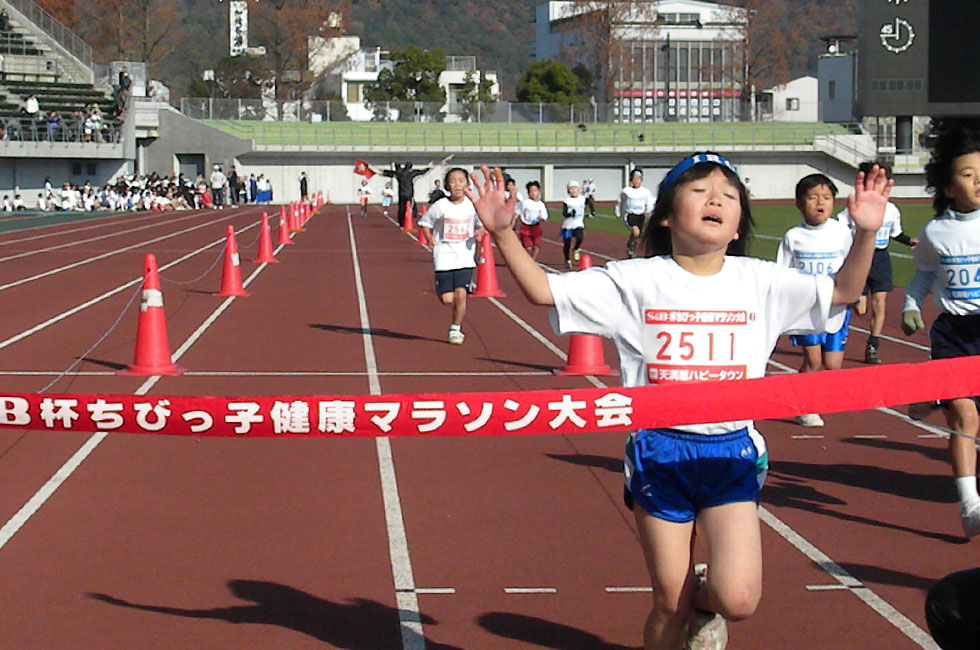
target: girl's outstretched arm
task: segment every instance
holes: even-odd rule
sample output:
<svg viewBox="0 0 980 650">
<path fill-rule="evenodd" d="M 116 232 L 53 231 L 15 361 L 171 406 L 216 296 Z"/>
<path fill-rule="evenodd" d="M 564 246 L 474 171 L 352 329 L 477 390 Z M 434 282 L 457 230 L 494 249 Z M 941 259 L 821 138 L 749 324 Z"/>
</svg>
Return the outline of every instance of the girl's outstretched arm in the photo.
<svg viewBox="0 0 980 650">
<path fill-rule="evenodd" d="M 859 299 L 863 291 L 874 251 L 876 230 L 881 226 L 893 181 L 888 179 L 884 170 L 875 165 L 867 175 L 862 172 L 858 173 L 855 184 L 855 191 L 847 200 L 848 212 L 856 227 L 853 241 L 850 251 L 836 276 L 833 304 L 851 304 Z"/>
<path fill-rule="evenodd" d="M 543 305 L 553 305 L 554 301 L 545 271 L 526 252 L 511 225 L 516 201 L 516 191 L 509 199 L 505 198 L 503 175 L 498 167 L 491 172 L 485 165 L 480 167 L 484 178 L 482 183 L 475 173 L 471 174 L 472 185 L 477 189 L 475 195 L 468 187 L 463 191 L 473 203 L 481 221 L 496 243 L 503 258 L 528 300 L 534 304 Z"/>
</svg>

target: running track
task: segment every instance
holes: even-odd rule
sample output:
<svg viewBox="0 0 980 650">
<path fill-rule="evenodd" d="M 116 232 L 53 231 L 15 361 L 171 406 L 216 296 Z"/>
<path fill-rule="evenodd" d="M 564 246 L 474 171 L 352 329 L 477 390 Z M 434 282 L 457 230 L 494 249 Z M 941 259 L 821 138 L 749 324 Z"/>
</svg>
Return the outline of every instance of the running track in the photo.
<svg viewBox="0 0 980 650">
<path fill-rule="evenodd" d="M 622 434 L 592 434 L 494 438 L 300 439 L 229 440 L 0 430 L 0 637 L 4 648 L 336 647 L 358 649 L 637 648 L 650 596 L 632 519 L 621 504 Z M 130 215 L 0 233 L 0 376 L 6 391 L 38 392 L 84 356 L 49 392 L 222 395 L 514 390 L 602 385 L 599 379 L 553 377 L 567 343 L 551 333 L 545 310 L 528 305 L 504 268 L 497 268 L 505 299 L 471 299 L 461 348 L 444 343 L 448 314 L 433 297 L 430 255 L 374 208 L 369 218 L 350 217 L 345 206 L 327 206 L 267 265 L 252 264 L 261 209 Z M 730 648 L 930 648 L 922 608 L 926 589 L 946 573 L 976 565 L 975 547 L 962 541 L 943 438 L 886 410 L 826 416 L 827 428 L 814 432 L 785 421 L 760 422 L 773 463 L 763 496 L 765 593 L 756 617 L 730 627 Z M 189 373 L 179 378 L 118 377 L 112 373 L 132 360 L 142 259 L 155 252 L 161 270 L 171 348 Z M 220 260 L 226 224 L 236 226 L 249 298 L 212 297 L 220 284 Z M 888 361 L 925 360 L 924 335 L 907 342 L 898 330 L 900 297 L 894 293 L 882 356 Z M 622 238 L 592 231 L 585 241 L 597 264 L 622 255 Z M 773 373 L 796 368 L 800 357 L 784 342 L 773 357 Z M 540 261 L 556 269 L 562 261 L 553 223 Z M 863 353 L 864 334 L 857 332 L 847 350 L 850 365 Z"/>
</svg>

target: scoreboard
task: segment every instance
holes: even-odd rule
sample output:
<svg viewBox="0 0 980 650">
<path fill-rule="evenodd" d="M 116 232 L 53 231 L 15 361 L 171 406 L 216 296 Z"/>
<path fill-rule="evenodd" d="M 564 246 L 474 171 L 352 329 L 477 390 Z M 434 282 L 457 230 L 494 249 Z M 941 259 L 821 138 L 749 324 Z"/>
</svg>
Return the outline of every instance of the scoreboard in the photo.
<svg viewBox="0 0 980 650">
<path fill-rule="evenodd" d="M 980 116 L 980 0 L 859 0 L 858 41 L 857 114 L 865 116 Z"/>
</svg>

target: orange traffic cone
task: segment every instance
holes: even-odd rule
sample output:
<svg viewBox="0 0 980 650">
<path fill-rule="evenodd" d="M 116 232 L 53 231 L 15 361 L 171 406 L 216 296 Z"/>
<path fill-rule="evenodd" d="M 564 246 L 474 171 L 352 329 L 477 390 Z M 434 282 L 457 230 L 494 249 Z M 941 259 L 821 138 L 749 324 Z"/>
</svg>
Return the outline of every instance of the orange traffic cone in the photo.
<svg viewBox="0 0 980 650">
<path fill-rule="evenodd" d="M 134 362 L 124 370 L 116 373 L 120 375 L 154 375 L 177 376 L 185 371 L 173 363 L 169 347 L 163 304 L 163 295 L 159 279 L 155 254 L 146 254 L 144 265 L 144 277 L 136 339 Z"/>
<path fill-rule="evenodd" d="M 409 232 L 413 230 L 412 223 L 412 205 L 411 201 L 405 201 L 405 210 L 402 222 L 401 229 L 406 232 Z"/>
<path fill-rule="evenodd" d="M 477 267 L 477 286 L 471 295 L 475 297 L 503 297 L 506 295 L 500 290 L 496 275 L 493 249 L 489 232 L 484 231 L 480 249 L 481 259 Z"/>
<path fill-rule="evenodd" d="M 278 263 L 273 254 L 271 238 L 271 230 L 268 221 L 267 213 L 263 211 L 262 218 L 262 223 L 259 241 L 258 255 L 254 261 L 258 263 Z"/>
<path fill-rule="evenodd" d="M 617 374 L 604 361 L 603 346 L 601 338 L 595 335 L 579 334 L 572 334 L 570 339 L 566 364 L 562 368 L 554 370 L 555 375 L 599 375 L 608 376 Z M 579 267 L 581 271 L 592 266 L 591 256 L 582 253 Z"/>
<path fill-rule="evenodd" d="M 301 208 L 301 204 L 297 203 L 292 204 L 292 209 L 291 213 L 293 217 L 292 225 L 290 229 L 292 232 L 304 232 Z"/>
<path fill-rule="evenodd" d="M 418 228 L 417 239 L 417 243 L 422 246 L 426 246 L 428 242 L 427 241 L 424 234 L 421 226 L 419 224 Z M 420 218 L 426 214 L 427 210 L 427 206 L 423 205 L 420 208 Z"/>
<path fill-rule="evenodd" d="M 227 230 L 227 240 L 225 250 L 225 255 L 222 278 L 221 291 L 212 295 L 225 296 L 248 296 L 249 294 L 245 292 L 242 283 L 240 268 L 240 260 L 237 248 L 234 229 L 233 225 L 228 225 Z"/>
<path fill-rule="evenodd" d="M 280 221 L 278 231 L 278 238 L 277 245 L 290 245 L 295 243 L 290 238 L 290 234 L 287 219 L 286 209 L 285 206 L 281 206 L 280 217 Z"/>
</svg>

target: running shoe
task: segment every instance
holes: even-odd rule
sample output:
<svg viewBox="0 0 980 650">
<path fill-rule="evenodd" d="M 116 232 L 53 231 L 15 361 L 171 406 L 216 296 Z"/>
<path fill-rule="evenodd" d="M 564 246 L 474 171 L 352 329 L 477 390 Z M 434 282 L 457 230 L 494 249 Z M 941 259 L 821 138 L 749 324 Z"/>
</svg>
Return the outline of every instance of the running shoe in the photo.
<svg viewBox="0 0 980 650">
<path fill-rule="evenodd" d="M 864 363 L 871 365 L 877 365 L 882 364 L 882 360 L 879 357 L 877 353 L 877 348 L 874 346 L 868 345 L 865 350 Z"/>
<path fill-rule="evenodd" d="M 572 269 L 573 267 L 573 262 L 570 260 L 566 260 L 565 262 L 566 266 L 568 269 Z"/>
<path fill-rule="evenodd" d="M 460 345 L 464 344 L 465 336 L 461 330 L 462 329 L 450 327 L 448 334 L 448 343 L 455 345 Z"/>
<path fill-rule="evenodd" d="M 631 241 L 627 243 L 627 256 L 630 260 L 635 257 L 635 242 Z"/>
<path fill-rule="evenodd" d="M 961 521 L 965 535 L 968 539 L 980 534 L 980 503 L 976 503 L 966 508 L 961 508 Z"/>
<path fill-rule="evenodd" d="M 689 622 L 688 638 L 684 646 L 684 650 L 725 650 L 728 638 L 726 621 L 720 614 L 694 609 Z M 694 565 L 694 571 L 698 584 L 698 589 L 703 586 L 707 578 L 708 565 L 704 563 L 699 563 Z"/>
<path fill-rule="evenodd" d="M 579 249 L 575 249 L 573 252 L 572 256 L 575 262 L 580 261 L 581 257 L 581 253 Z"/>
<path fill-rule="evenodd" d="M 796 421 L 804 427 L 823 427 L 825 423 L 819 414 L 802 414 L 797 416 Z"/>
</svg>

